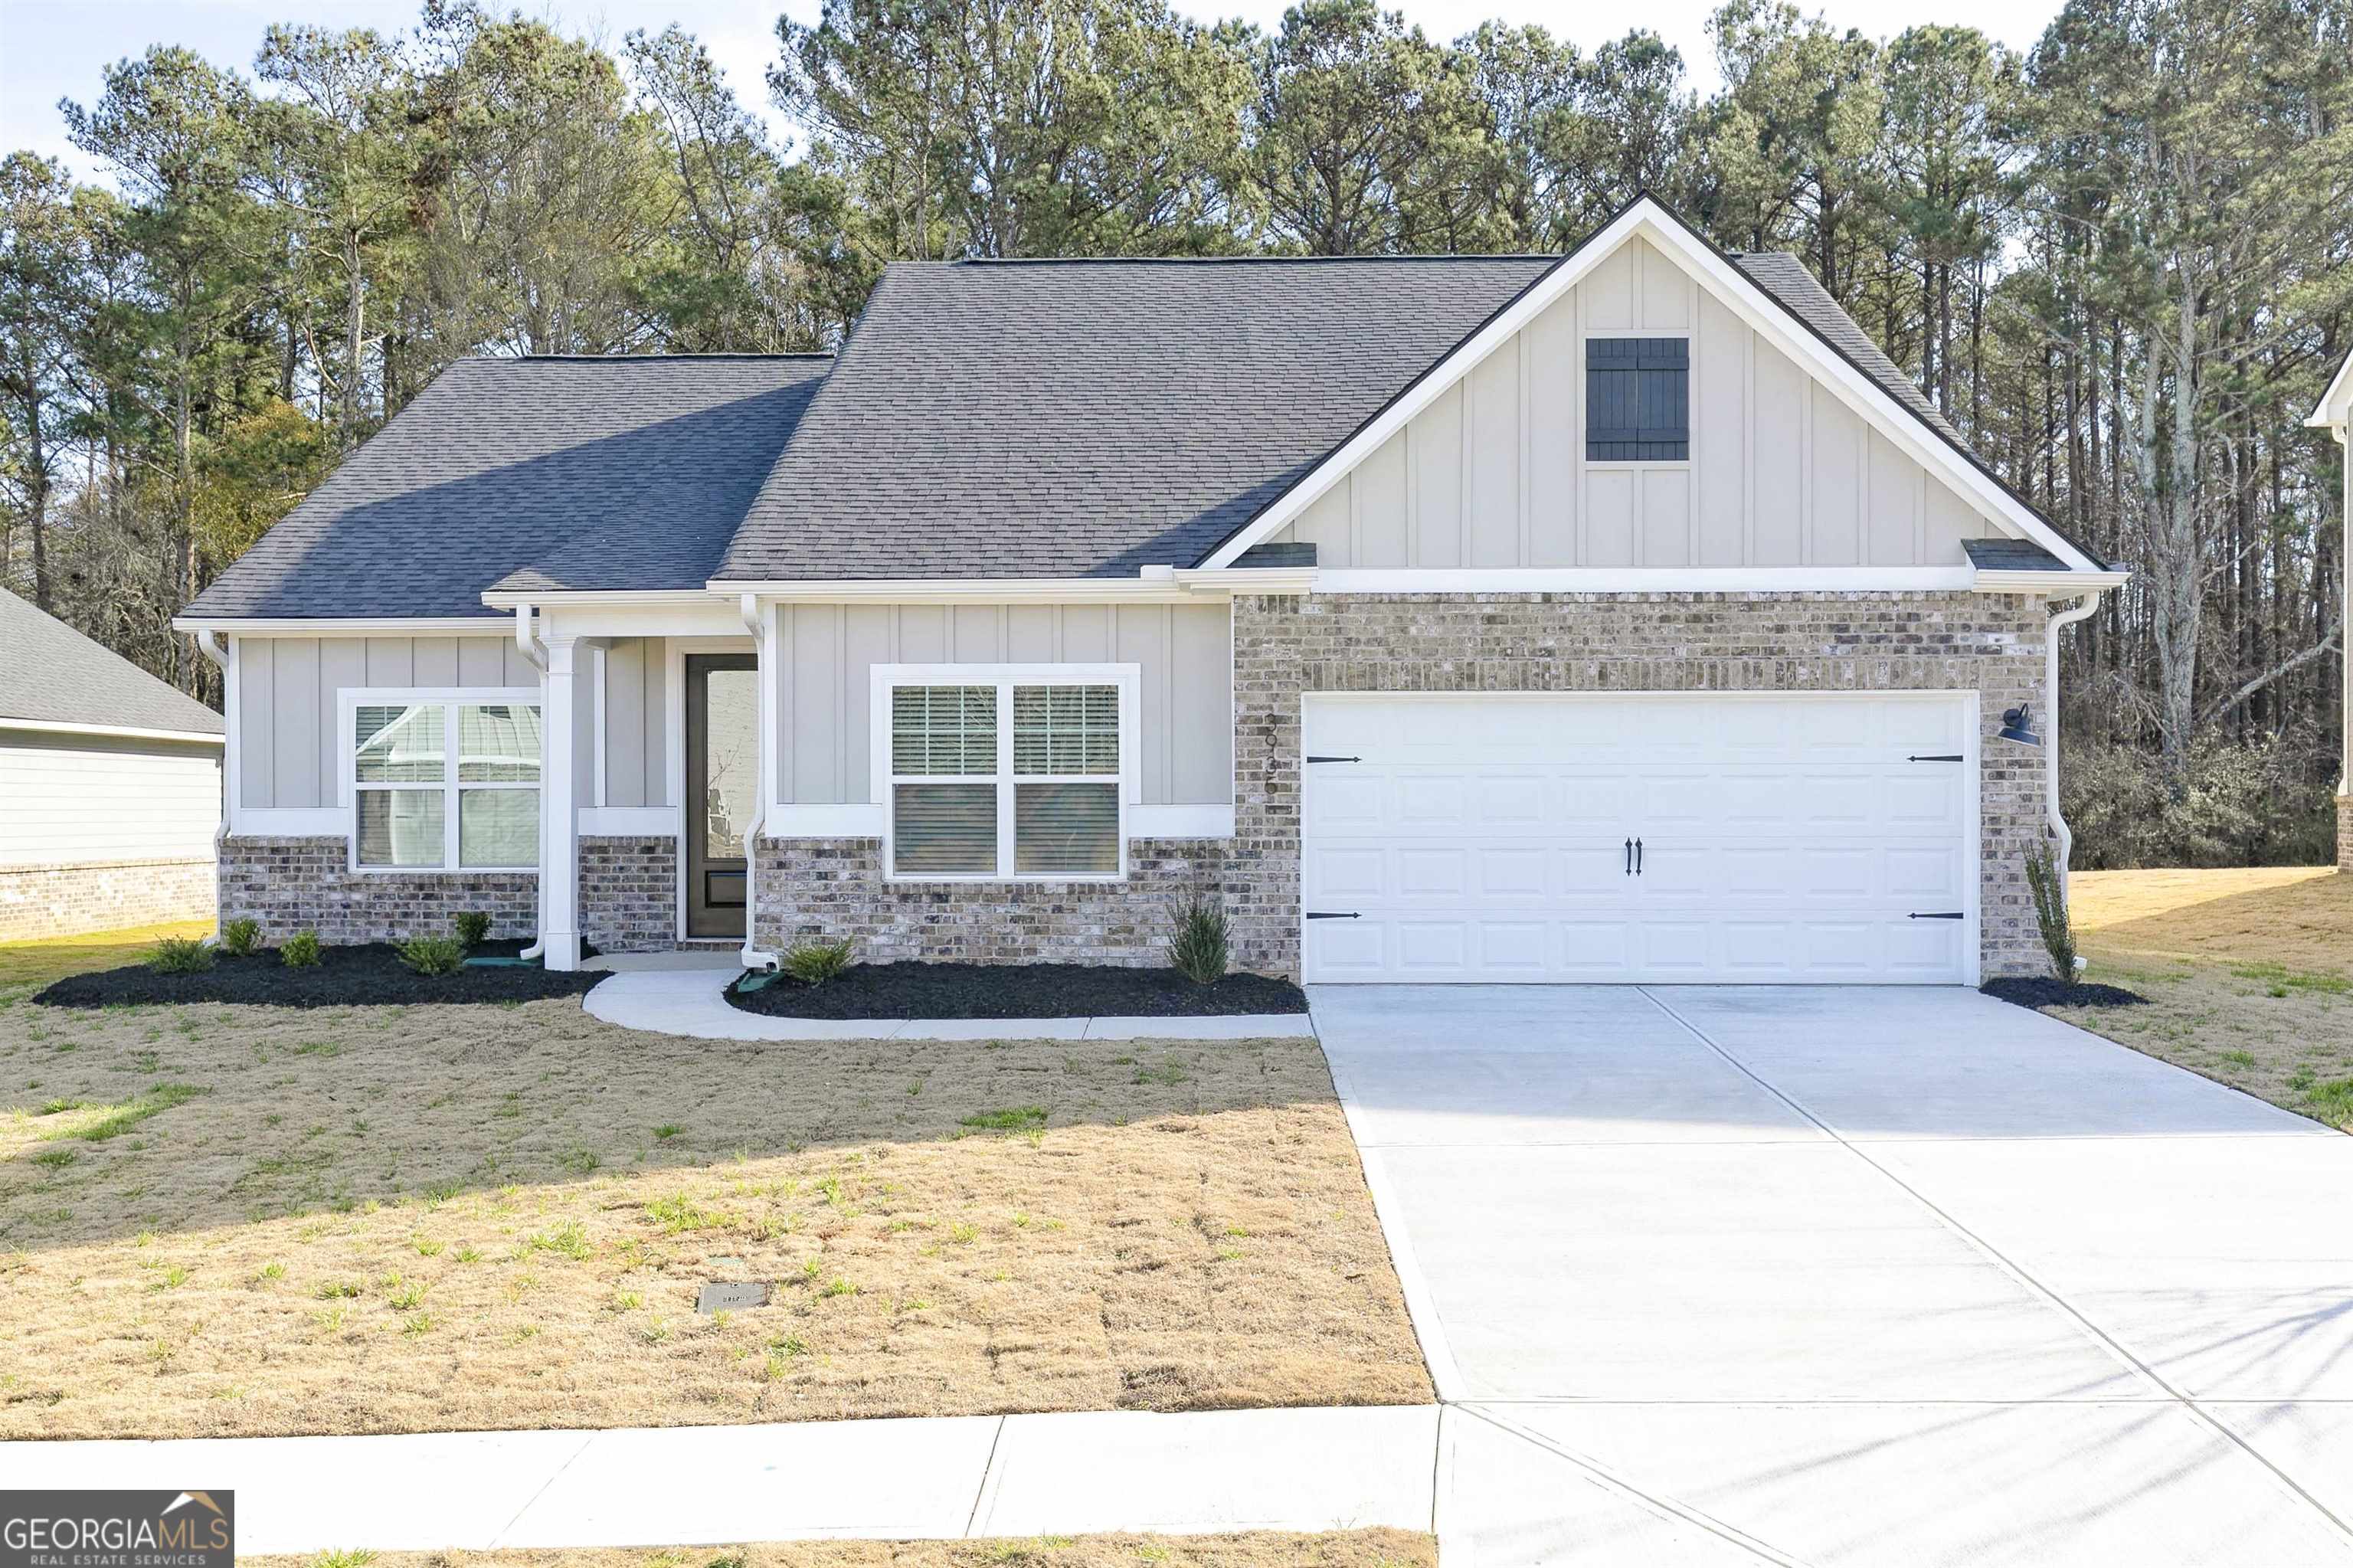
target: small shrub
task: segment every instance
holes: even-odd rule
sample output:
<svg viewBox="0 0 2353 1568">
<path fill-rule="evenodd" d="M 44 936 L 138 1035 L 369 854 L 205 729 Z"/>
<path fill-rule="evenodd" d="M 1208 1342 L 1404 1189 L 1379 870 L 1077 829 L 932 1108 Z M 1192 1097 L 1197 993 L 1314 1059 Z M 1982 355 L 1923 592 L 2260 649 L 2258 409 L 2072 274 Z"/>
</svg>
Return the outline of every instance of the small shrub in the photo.
<svg viewBox="0 0 2353 1568">
<path fill-rule="evenodd" d="M 193 974 L 209 970 L 214 965 L 215 954 L 211 945 L 195 938 L 165 938 L 157 942 L 149 961 L 150 968 L 156 973 L 167 975 Z"/>
<path fill-rule="evenodd" d="M 779 965 L 786 974 L 807 986 L 818 986 L 837 977 L 850 966 L 853 949 L 849 938 L 832 941 L 814 938 L 794 945 L 780 957 Z"/>
<path fill-rule="evenodd" d="M 2025 868 L 2042 941 L 2051 960 L 2054 978 L 2063 985 L 2075 982 L 2076 950 L 2063 890 L 2062 874 L 2048 845 L 2039 844 L 2026 856 Z"/>
<path fill-rule="evenodd" d="M 1229 961 L 1229 925 L 1221 904 L 1198 895 L 1180 906 L 1173 915 L 1174 931 L 1166 948 L 1171 966 L 1198 984 L 1211 985 L 1226 974 Z"/>
<path fill-rule="evenodd" d="M 458 939 L 468 950 L 477 948 L 487 939 L 491 925 L 491 915 L 479 911 L 466 911 L 456 915 L 454 921 L 454 928 Z"/>
<path fill-rule="evenodd" d="M 400 961 L 412 971 L 423 976 L 435 977 L 451 974 L 462 966 L 466 949 L 455 937 L 417 936 L 399 943 L 397 949 Z"/>
<path fill-rule="evenodd" d="M 261 930 L 257 920 L 248 917 L 241 917 L 224 922 L 220 927 L 219 943 L 221 949 L 234 956 L 244 957 L 251 955 L 259 944 Z"/>
<path fill-rule="evenodd" d="M 288 967 L 309 967 L 317 965 L 321 960 L 321 944 L 315 931 L 306 929 L 288 938 L 280 949 L 281 963 Z"/>
</svg>

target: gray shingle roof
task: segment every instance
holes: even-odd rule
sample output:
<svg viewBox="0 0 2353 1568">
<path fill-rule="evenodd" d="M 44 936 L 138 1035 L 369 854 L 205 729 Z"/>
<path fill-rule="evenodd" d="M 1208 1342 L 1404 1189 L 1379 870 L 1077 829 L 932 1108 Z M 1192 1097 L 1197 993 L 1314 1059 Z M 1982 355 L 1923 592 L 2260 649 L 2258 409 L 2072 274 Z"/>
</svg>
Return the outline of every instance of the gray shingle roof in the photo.
<svg viewBox="0 0 2353 1568">
<path fill-rule="evenodd" d="M 220 715 L 19 598 L 0 589 L 0 720 L 25 721 L 35 726 L 46 724 L 101 726 L 220 735 L 224 727 Z"/>
<path fill-rule="evenodd" d="M 1558 257 L 902 263 L 888 268 L 826 386 L 754 503 L 717 577 L 739 580 L 1134 576 L 1143 565 L 1193 565 L 1558 260 Z"/>
<path fill-rule="evenodd" d="M 453 364 L 183 612 L 195 617 L 492 616 L 479 596 L 495 585 L 535 589 L 699 588 L 712 574 L 731 535 L 830 364 L 823 355 L 702 355 L 463 360 Z"/>
<path fill-rule="evenodd" d="M 1972 566 L 1984 570 L 2012 571 L 2032 570 L 2059 572 L 2068 569 L 2063 562 L 2039 544 L 2027 540 L 2005 538 L 1979 538 L 1962 541 L 1962 547 Z"/>
</svg>

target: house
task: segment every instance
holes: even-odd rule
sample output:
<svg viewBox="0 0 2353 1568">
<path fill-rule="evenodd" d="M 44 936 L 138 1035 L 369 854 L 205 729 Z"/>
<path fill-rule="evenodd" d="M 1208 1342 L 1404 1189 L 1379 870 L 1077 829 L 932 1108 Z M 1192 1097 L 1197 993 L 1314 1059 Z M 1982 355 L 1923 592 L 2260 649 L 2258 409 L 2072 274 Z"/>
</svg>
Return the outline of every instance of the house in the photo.
<svg viewBox="0 0 2353 1568">
<path fill-rule="evenodd" d="M 1223 900 L 1240 966 L 1310 980 L 1965 981 L 2042 966 L 2023 861 L 2059 823 L 2052 781 L 2054 632 L 2123 580 L 2000 482 L 1790 256 L 1724 254 L 1645 196 L 1566 256 L 913 263 L 890 267 L 839 356 L 473 360 L 451 367 L 185 611 L 231 694 L 222 909 L 350 940 L 433 926 L 474 906 L 569 968 L 586 942 L 607 950 L 720 940 L 755 964 L 809 935 L 851 937 L 863 959 L 1159 962 L 1172 906 L 1196 892 Z"/>
<path fill-rule="evenodd" d="M 2341 715 L 2339 781 L 2337 795 L 2337 864 L 2339 871 L 2353 872 L 2353 571 L 2340 570 L 2339 592 L 2344 596 L 2338 623 L 2343 677 L 2340 681 Z M 2328 430 L 2344 452 L 2339 460 L 2343 497 L 2339 525 L 2353 530 L 2353 355 L 2348 353 L 2306 425 Z"/>
<path fill-rule="evenodd" d="M 0 589 L 0 942 L 213 916 L 215 895 L 215 837 L 221 825 L 223 729 L 221 715 L 12 594 Z"/>
</svg>

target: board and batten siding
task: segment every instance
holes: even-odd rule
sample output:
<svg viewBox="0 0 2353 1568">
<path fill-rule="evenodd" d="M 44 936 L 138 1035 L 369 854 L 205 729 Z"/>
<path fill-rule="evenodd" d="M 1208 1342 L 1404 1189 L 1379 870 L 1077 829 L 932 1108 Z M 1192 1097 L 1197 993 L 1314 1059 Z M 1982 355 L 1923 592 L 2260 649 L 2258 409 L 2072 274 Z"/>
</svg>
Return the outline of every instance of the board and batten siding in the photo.
<svg viewBox="0 0 2353 1568">
<path fill-rule="evenodd" d="M 603 709 L 606 744 L 601 799 L 596 803 L 611 807 L 661 807 L 674 804 L 669 784 L 668 730 L 668 643 L 664 638 L 615 640 L 604 652 Z"/>
<path fill-rule="evenodd" d="M 537 687 L 541 678 L 509 636 L 340 638 L 250 637 L 237 639 L 237 715 L 241 806 L 252 809 L 326 808 L 336 804 L 347 740 L 338 733 L 339 693 L 349 687 Z"/>
<path fill-rule="evenodd" d="M 1230 612 L 1226 604 L 1195 605 L 942 606 L 798 604 L 780 607 L 776 778 L 783 804 L 852 804 L 871 801 L 871 667 L 893 663 L 1136 663 L 1141 667 L 1141 792 L 1145 804 L 1223 805 L 1233 801 Z"/>
<path fill-rule="evenodd" d="M 221 749 L 220 746 L 0 728 L 0 868 L 79 864 L 95 862 L 212 860 L 221 817 Z"/>
<path fill-rule="evenodd" d="M 241 804 L 253 809 L 331 807 L 336 804 L 344 746 L 336 730 L 340 692 L 352 687 L 536 687 L 542 678 L 509 638 L 240 638 L 238 641 Z M 668 784 L 666 644 L 662 639 L 615 640 L 605 652 L 606 758 L 602 804 L 617 806 L 670 805 Z"/>
<path fill-rule="evenodd" d="M 1852 567 L 1961 565 L 1963 539 L 2010 533 L 1896 449 L 1802 367 L 1767 344 L 1663 252 L 1634 238 L 1451 387 L 1275 537 L 1316 545 L 1319 566 L 1338 568 Z M 1685 463 L 1586 462 L 1580 341 L 1586 334 L 1690 334 L 1692 458 Z"/>
</svg>

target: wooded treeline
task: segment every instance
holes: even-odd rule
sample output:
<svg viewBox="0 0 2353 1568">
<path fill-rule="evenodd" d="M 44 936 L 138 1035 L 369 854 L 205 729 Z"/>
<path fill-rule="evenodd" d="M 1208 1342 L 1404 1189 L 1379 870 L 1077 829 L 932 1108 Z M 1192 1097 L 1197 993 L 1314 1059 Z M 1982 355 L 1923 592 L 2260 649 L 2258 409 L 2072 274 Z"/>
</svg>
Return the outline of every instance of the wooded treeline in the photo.
<svg viewBox="0 0 2353 1568">
<path fill-rule="evenodd" d="M 1676 52 L 1641 30 L 1587 55 L 1540 29 L 1493 22 L 1454 42 L 1432 41 L 1366 0 L 1303 0 L 1274 31 L 1186 20 L 1160 0 L 830 0 L 816 26 L 783 22 L 766 90 L 802 135 L 781 146 L 683 33 L 629 33 L 616 49 L 463 0 L 434 0 L 403 37 L 281 26 L 242 70 L 161 45 L 109 70 L 89 103 L 63 105 L 74 143 L 111 171 L 108 185 L 78 185 L 28 153 L 0 164 L 6 243 L 0 262 L 0 580 L 184 688 L 211 696 L 212 673 L 167 626 L 171 614 L 453 357 L 478 354 L 808 349 L 838 343 L 883 262 L 907 257 L 1560 250 L 1648 186 L 1729 248 L 1796 250 L 2015 488 L 2137 578 L 2072 637 L 2067 661 L 2070 806 L 2082 864 L 2327 859 L 2338 707 L 2339 450 L 2300 424 L 2353 335 L 2353 0 L 2073 0 L 2031 52 L 2012 55 L 1964 26 L 1920 26 L 1885 41 L 1837 31 L 1770 0 L 1729 0 L 1712 24 L 1723 89 L 1698 97 Z"/>
</svg>

